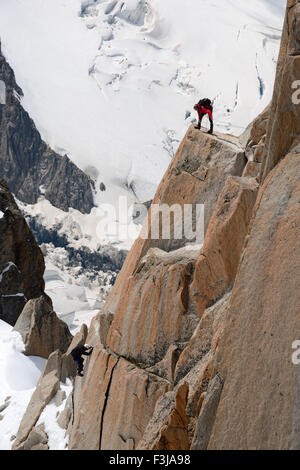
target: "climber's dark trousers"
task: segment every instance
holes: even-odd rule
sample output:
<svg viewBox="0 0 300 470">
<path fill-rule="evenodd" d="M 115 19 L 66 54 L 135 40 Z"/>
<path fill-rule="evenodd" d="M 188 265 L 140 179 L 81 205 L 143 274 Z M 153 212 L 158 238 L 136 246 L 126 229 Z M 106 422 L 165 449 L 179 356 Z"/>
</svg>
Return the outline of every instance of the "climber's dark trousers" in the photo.
<svg viewBox="0 0 300 470">
<path fill-rule="evenodd" d="M 77 372 L 80 373 L 82 372 L 83 368 L 83 363 L 84 361 L 82 357 L 81 357 L 75 361 L 77 365 Z"/>
<path fill-rule="evenodd" d="M 200 115 L 198 119 L 198 124 L 197 126 L 200 130 L 201 128 L 201 126 L 202 120 L 205 115 L 206 114 L 201 114 L 203 115 Z M 213 132 L 213 121 L 210 117 L 209 119 L 210 123 L 210 132 Z"/>
</svg>

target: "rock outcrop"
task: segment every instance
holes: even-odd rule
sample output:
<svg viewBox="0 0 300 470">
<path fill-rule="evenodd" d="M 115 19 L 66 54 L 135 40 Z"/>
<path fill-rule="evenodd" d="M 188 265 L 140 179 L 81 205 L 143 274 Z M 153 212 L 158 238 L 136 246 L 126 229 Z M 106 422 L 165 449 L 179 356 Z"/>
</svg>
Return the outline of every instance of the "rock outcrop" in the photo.
<svg viewBox="0 0 300 470">
<path fill-rule="evenodd" d="M 245 148 L 245 154 L 249 164 L 249 162 L 261 163 L 262 159 L 266 136 L 268 124 L 270 119 L 270 111 L 271 105 L 269 104 L 259 116 L 257 116 L 240 137 L 239 139 L 242 144 Z"/>
<path fill-rule="evenodd" d="M 25 349 L 24 353 L 27 355 L 39 356 L 47 359 L 51 353 L 58 349 L 63 353 L 66 352 L 73 338 L 66 323 L 59 319 L 45 298 L 43 296 L 28 301 L 18 319 L 15 325 L 14 329 L 20 333 L 24 343 Z"/>
<path fill-rule="evenodd" d="M 75 409 L 74 423 L 70 439 L 69 449 L 86 449 L 90 450 L 97 449 L 134 449 L 142 436 L 143 432 L 153 413 L 158 398 L 170 389 L 170 384 L 165 380 L 153 374 L 149 374 L 128 361 L 104 350 L 101 344 L 94 349 L 90 360 L 87 375 L 84 381 Z M 120 394 L 120 389 L 125 393 Z"/>
<path fill-rule="evenodd" d="M 190 416 L 197 408 L 201 393 L 205 393 L 212 369 L 210 349 L 215 347 L 212 337 L 217 336 L 221 327 L 212 315 L 209 320 L 212 330 L 200 369 L 193 347 L 188 368 L 181 365 L 177 372 L 177 365 L 188 346 L 206 307 L 215 303 L 231 289 L 233 283 L 257 194 L 258 184 L 254 179 L 241 177 L 246 163 L 244 152 L 237 140 L 230 136 L 217 135 L 211 136 L 190 128 L 185 138 L 159 187 L 153 203 L 168 203 L 195 204 L 207 201 L 208 224 L 204 246 L 185 246 L 186 240 L 169 240 L 138 239 L 130 253 L 102 312 L 93 320 L 87 342 L 96 345 L 88 366 L 87 376 L 79 383 L 76 378 L 74 391 L 76 396 L 74 422 L 71 431 L 69 449 L 134 449 L 138 448 L 177 449 L 182 440 L 181 449 L 188 449 L 190 440 Z M 121 388 L 124 392 L 124 403 L 118 398 L 119 408 L 113 406 Z M 201 275 L 201 269 L 212 274 L 209 279 Z M 208 166 L 202 172 L 204 160 Z"/>
<path fill-rule="evenodd" d="M 105 344 L 117 354 L 149 367 L 162 360 L 168 349 L 174 343 L 184 343 L 190 339 L 205 308 L 215 302 L 232 286 L 257 193 L 257 182 L 237 177 L 230 177 L 223 188 L 210 221 L 203 248 L 194 250 L 184 248 L 167 253 L 158 249 L 150 249 L 147 254 L 141 261 L 141 265 L 126 282 L 126 288 L 114 314 L 114 319 L 109 329 Z"/>
<path fill-rule="evenodd" d="M 260 176 L 263 183 L 260 189 L 252 219 L 251 226 L 231 296 L 224 333 L 220 339 L 219 346 L 215 360 L 215 369 L 223 378 L 224 384 L 211 433 L 206 440 L 208 449 L 299 449 L 299 366 L 292 362 L 292 344 L 299 336 L 299 320 L 300 300 L 298 282 L 300 276 L 299 265 L 299 236 L 300 218 L 299 205 L 300 183 L 299 174 L 300 156 L 298 143 L 300 138 L 299 119 L 299 104 L 292 101 L 293 81 L 300 75 L 299 48 L 299 2 L 288 0 L 281 47 L 263 157 L 263 164 Z"/>
<path fill-rule="evenodd" d="M 178 388 L 176 392 L 169 392 L 163 395 L 162 399 L 158 401 L 154 416 L 148 425 L 144 435 L 143 440 L 139 442 L 138 449 L 142 450 L 189 450 L 188 426 L 189 420 L 186 410 L 188 399 L 189 388 L 188 383 L 184 382 Z"/>
<path fill-rule="evenodd" d="M 9 189 L 7 184 L 4 180 L 0 180 L 0 318 L 13 326 L 17 320 L 25 305 L 27 300 L 43 295 L 48 302 L 52 302 L 44 293 L 44 283 L 43 276 L 45 268 L 44 259 L 40 249 L 37 244 Z"/>
<path fill-rule="evenodd" d="M 43 423 L 42 425 L 34 426 L 30 432 L 26 441 L 24 444 L 23 450 L 48 450 L 49 448 L 47 444 L 48 442 L 48 437 L 46 433 L 45 432 Z"/>
<path fill-rule="evenodd" d="M 281 46 L 279 55 L 273 96 L 270 111 L 271 118 L 268 123 L 261 175 L 262 181 L 266 178 L 268 174 L 280 160 L 286 156 L 292 146 L 297 146 L 300 142 L 300 117 L 299 94 L 296 89 L 299 89 L 300 50 L 299 32 L 300 30 L 300 4 L 298 0 L 287 0 L 287 8 L 284 22 Z"/>
<path fill-rule="evenodd" d="M 225 379 L 224 386 L 212 434 L 209 443 L 209 448 L 242 449 L 286 449 L 300 446 L 299 433 L 295 433 L 293 428 L 299 414 L 298 404 L 295 400 L 300 384 L 296 365 L 292 364 L 292 343 L 299 337 L 300 323 L 299 317 L 300 305 L 300 293 L 298 288 L 300 263 L 300 153 L 290 153 L 268 175 L 260 191 L 251 230 L 236 279 L 228 312 L 226 328 L 220 342 L 217 358 L 217 369 Z"/>
<path fill-rule="evenodd" d="M 73 407 L 68 427 L 69 449 L 151 449 L 155 450 L 216 449 L 300 449 L 300 381 L 299 366 L 292 362 L 293 342 L 299 340 L 300 322 L 300 182 L 299 111 L 290 94 L 292 81 L 300 74 L 298 62 L 300 1 L 288 0 L 282 42 L 272 103 L 249 127 L 240 142 L 229 136 L 219 135 L 209 136 L 190 128 L 159 187 L 153 203 L 178 204 L 206 202 L 205 239 L 202 247 L 187 245 L 187 239 L 138 239 L 129 254 L 103 310 L 92 322 L 87 341 L 96 347 L 85 365 L 85 376 L 75 378 L 72 399 Z"/>
<path fill-rule="evenodd" d="M 197 308 L 198 315 L 201 317 L 206 308 L 214 303 L 220 298 L 232 287 L 238 267 L 244 243 L 248 230 L 254 204 L 257 196 L 258 186 L 255 180 L 246 178 L 230 177 L 227 180 L 216 204 L 215 209 L 208 228 L 203 247 L 200 252 L 195 267 L 194 277 L 190 288 L 191 300 Z"/>
<path fill-rule="evenodd" d="M 206 450 L 207 448 L 213 425 L 214 425 L 215 419 L 216 414 L 218 407 L 223 386 L 223 381 L 221 377 L 217 374 L 210 382 L 206 393 L 203 399 L 203 402 L 197 423 L 193 440 L 191 447 L 192 450 Z"/>
<path fill-rule="evenodd" d="M 55 206 L 65 211 L 72 207 L 84 213 L 89 213 L 94 205 L 92 191 L 93 181 L 66 156 L 61 156 L 51 150 L 41 138 L 33 122 L 21 105 L 20 100 L 23 94 L 15 79 L 14 73 L 2 54 L 0 44 L 0 79 L 5 83 L 6 91 L 6 97 L 5 104 L 0 104 L 0 155 L 1 175 L 8 183 L 10 189 L 19 200 L 31 204 L 35 203 L 42 194 Z"/>
</svg>

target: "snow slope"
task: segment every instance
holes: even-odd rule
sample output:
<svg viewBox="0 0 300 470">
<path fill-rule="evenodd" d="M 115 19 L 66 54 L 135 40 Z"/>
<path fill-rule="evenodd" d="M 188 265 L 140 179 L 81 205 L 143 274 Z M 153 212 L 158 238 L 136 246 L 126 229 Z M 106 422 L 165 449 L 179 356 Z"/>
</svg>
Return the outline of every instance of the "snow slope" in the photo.
<svg viewBox="0 0 300 470">
<path fill-rule="evenodd" d="M 43 366 L 44 360 L 39 358 L 27 357 L 22 354 L 24 348 L 20 333 L 12 331 L 12 327 L 0 319 L 0 410 L 5 404 L 9 406 L 0 412 L 0 450 L 10 449 L 12 444 L 10 440 L 11 436 L 16 434 L 25 409 L 30 399 L 40 375 Z"/>
<path fill-rule="evenodd" d="M 98 186 L 103 181 L 107 191 L 98 191 L 95 197 L 97 204 L 112 202 L 116 205 L 119 195 L 128 195 L 130 205 L 136 198 L 144 202 L 152 198 L 155 189 L 188 125 L 195 116 L 192 105 L 202 96 L 208 96 L 215 99 L 215 121 L 217 130 L 240 134 L 246 126 L 270 101 L 285 5 L 283 0 L 254 0 L 241 2 L 237 0 L 52 0 L 0 0 L 0 31 L 4 53 L 15 71 L 17 80 L 24 92 L 23 104 L 35 122 L 43 137 L 56 151 L 67 152 L 76 164 L 93 176 Z"/>
<path fill-rule="evenodd" d="M 0 429 L 0 450 L 10 450 L 13 442 L 13 438 L 17 433 L 22 418 L 39 379 L 45 360 L 39 357 L 23 355 L 24 345 L 20 334 L 14 330 L 10 325 L 0 320 Z M 56 407 L 54 398 L 46 407 L 41 415 L 37 425 L 44 423 L 46 432 L 49 437 L 49 446 L 50 450 L 63 450 L 67 444 L 67 440 L 64 430 L 60 428 L 55 419 L 57 412 L 61 412 L 65 405 L 65 399 L 59 407 Z M 66 400 L 72 389 L 71 380 L 67 379 L 66 384 L 61 383 L 60 387 L 66 394 Z"/>
</svg>

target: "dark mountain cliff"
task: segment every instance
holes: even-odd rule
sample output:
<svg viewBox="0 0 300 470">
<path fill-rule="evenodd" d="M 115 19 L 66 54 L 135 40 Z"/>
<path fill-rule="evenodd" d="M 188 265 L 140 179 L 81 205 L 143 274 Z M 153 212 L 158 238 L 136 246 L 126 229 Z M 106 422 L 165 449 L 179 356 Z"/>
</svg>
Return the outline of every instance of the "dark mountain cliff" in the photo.
<svg viewBox="0 0 300 470">
<path fill-rule="evenodd" d="M 66 156 L 61 156 L 54 152 L 42 139 L 34 123 L 22 106 L 20 102 L 22 91 L 15 81 L 14 73 L 2 54 L 0 44 L 0 79 L 5 83 L 6 95 L 5 104 L 0 104 L 0 176 L 7 181 L 10 189 L 19 200 L 31 204 L 36 203 L 40 195 L 44 195 L 53 205 L 65 211 L 72 207 L 84 213 L 89 213 L 93 207 L 92 180 L 83 172 Z"/>
</svg>

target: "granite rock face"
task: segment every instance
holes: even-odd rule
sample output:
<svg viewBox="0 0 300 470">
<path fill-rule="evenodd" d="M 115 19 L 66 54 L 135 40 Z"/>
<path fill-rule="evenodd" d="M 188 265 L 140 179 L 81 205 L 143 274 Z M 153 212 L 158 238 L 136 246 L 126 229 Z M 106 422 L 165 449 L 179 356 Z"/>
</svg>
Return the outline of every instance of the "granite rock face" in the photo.
<svg viewBox="0 0 300 470">
<path fill-rule="evenodd" d="M 200 317 L 207 307 L 213 304 L 225 294 L 232 287 L 237 271 L 240 259 L 252 214 L 253 207 L 257 198 L 258 185 L 254 179 L 233 177 L 229 177 L 226 182 L 217 202 L 206 235 L 203 247 L 200 252 L 196 262 L 194 277 L 190 287 L 191 301 L 195 304 L 198 314 Z"/>
<path fill-rule="evenodd" d="M 84 213 L 89 213 L 93 207 L 92 180 L 82 171 L 66 156 L 61 156 L 50 149 L 42 139 L 32 120 L 19 102 L 23 94 L 21 89 L 16 83 L 14 73 L 2 54 L 0 44 L 0 79 L 6 84 L 6 104 L 0 104 L 0 155 L 1 175 L 7 182 L 10 189 L 19 200 L 31 204 L 35 203 L 42 194 L 55 206 L 65 211 L 72 207 Z"/>
<path fill-rule="evenodd" d="M 225 332 L 220 341 L 216 364 L 217 369 L 225 379 L 224 386 L 212 434 L 209 443 L 209 448 L 236 449 L 287 449 L 300 444 L 299 435 L 294 430 L 299 414 L 298 403 L 296 399 L 300 385 L 298 367 L 292 363 L 292 343 L 299 338 L 300 325 L 298 312 L 300 311 L 300 293 L 298 288 L 300 270 L 300 153 L 290 153 L 269 173 L 260 191 L 251 230 L 239 269 L 233 290 L 229 308 Z"/>
<path fill-rule="evenodd" d="M 159 397 L 170 388 L 169 382 L 155 375 L 147 373 L 133 364 L 106 351 L 101 344 L 95 347 L 89 363 L 87 374 L 83 381 L 75 409 L 74 421 L 69 442 L 69 449 L 117 449 L 130 450 L 135 448 L 154 410 L 155 404 Z M 120 389 L 125 392 L 120 395 Z"/>
<path fill-rule="evenodd" d="M 242 145 L 237 138 L 228 135 L 218 134 L 212 136 L 194 129 L 191 125 L 173 160 L 170 164 L 159 186 L 152 203 L 158 205 L 171 205 L 176 204 L 182 208 L 187 205 L 205 204 L 205 217 L 203 231 L 207 227 L 216 202 L 228 176 L 232 175 L 241 176 L 247 162 Z M 143 258 L 150 253 L 151 247 L 162 251 L 154 251 L 156 257 L 157 252 L 163 255 L 184 247 L 187 241 L 184 237 L 180 239 L 173 238 L 174 220 L 170 218 L 170 239 L 165 239 L 160 236 L 156 239 L 151 236 L 152 213 L 150 208 L 148 215 L 143 227 L 144 235 L 136 240 L 123 265 L 122 269 L 108 298 L 101 314 L 118 316 L 116 313 L 123 308 L 124 304 L 133 293 L 128 284 L 133 284 L 133 276 L 138 275 L 138 271 L 142 268 Z M 185 258 L 189 264 L 189 254 L 178 252 L 179 258 Z M 172 272 L 165 273 L 165 282 L 170 273 L 175 276 L 174 267 Z M 189 275 L 182 273 L 183 277 L 187 279 Z M 193 259 L 200 250 L 192 255 Z M 157 293 L 160 287 L 157 283 Z M 172 301 L 177 301 L 179 296 Z M 148 267 L 152 263 L 149 260 Z M 191 267 L 190 264 L 187 273 Z"/>
<path fill-rule="evenodd" d="M 249 125 L 243 134 L 239 138 L 241 142 L 245 148 L 245 154 L 249 164 L 249 162 L 261 163 L 262 161 L 263 154 L 268 124 L 270 120 L 270 111 L 271 105 L 269 104 L 260 115 L 255 118 Z"/>
<path fill-rule="evenodd" d="M 262 182 L 254 210 L 249 232 L 232 292 L 225 326 L 214 362 L 215 370 L 223 376 L 224 384 L 212 431 L 208 441 L 208 449 L 300 449 L 299 432 L 299 366 L 292 362 L 293 342 L 299 339 L 299 318 L 300 300 L 298 282 L 300 277 L 299 242 L 300 213 L 299 208 L 300 183 L 299 174 L 300 165 L 299 140 L 300 136 L 299 119 L 299 105 L 292 100 L 293 82 L 300 75 L 299 48 L 299 1 L 288 0 L 280 53 L 263 157 L 262 170 L 260 176 Z"/>
<path fill-rule="evenodd" d="M 36 299 L 29 300 L 26 304 L 15 325 L 14 329 L 21 334 L 25 347 L 24 353 L 27 355 L 39 356 L 47 359 L 51 353 L 58 349 L 64 354 L 67 350 L 73 338 L 66 323 L 59 319 L 45 298 L 42 296 Z"/>
<path fill-rule="evenodd" d="M 138 449 L 149 450 L 189 450 L 188 425 L 189 421 L 186 410 L 189 390 L 189 386 L 187 382 L 183 382 L 178 388 L 176 392 L 169 392 L 163 395 L 162 399 L 158 400 L 158 404 L 155 411 L 154 416 L 151 420 L 142 439 L 139 443 Z"/>
<path fill-rule="evenodd" d="M 213 373 L 212 358 L 224 318 L 224 311 L 218 301 L 231 289 L 237 268 L 257 194 L 258 186 L 254 179 L 241 177 L 246 162 L 242 148 L 232 136 L 211 136 L 191 128 L 161 183 L 154 201 L 173 204 L 176 198 L 185 203 L 199 201 L 207 195 L 208 205 L 209 219 L 204 246 L 179 246 L 171 240 L 138 239 L 128 256 L 114 288 L 103 310 L 92 322 L 87 342 L 96 345 L 84 378 L 76 378 L 74 390 L 74 418 L 70 433 L 70 449 L 134 449 L 138 448 L 161 449 L 189 449 L 200 397 L 206 390 Z M 195 353 L 196 339 L 190 354 L 188 347 L 201 317 L 205 317 L 211 328 L 211 333 L 201 358 Z M 211 163 L 206 172 L 207 180 L 196 176 L 204 160 Z M 219 307 L 207 318 L 203 311 L 214 303 Z M 201 270 L 215 271 L 215 275 L 208 280 L 200 274 Z M 190 356 L 188 368 L 182 365 L 177 369 L 181 357 Z M 199 292 L 210 292 L 200 301 Z M 120 406 L 113 406 L 117 400 Z M 228 173 L 219 177 L 227 169 Z"/>
<path fill-rule="evenodd" d="M 268 124 L 261 174 L 262 181 L 266 178 L 268 174 L 280 160 L 285 157 L 291 148 L 298 145 L 300 141 L 300 113 L 298 85 L 300 65 L 300 43 L 299 39 L 300 23 L 300 4 L 298 0 L 288 0 L 286 14 L 283 27 L 283 32 L 278 62 L 274 89 L 270 112 L 271 118 Z"/>
<path fill-rule="evenodd" d="M 219 404 L 220 396 L 222 391 L 223 383 L 222 378 L 217 374 L 210 382 L 207 391 L 204 396 L 203 401 L 196 428 L 195 433 L 191 447 L 191 450 L 206 450 L 213 425 L 215 421 L 215 417 L 217 409 Z"/>
<path fill-rule="evenodd" d="M 40 249 L 37 244 L 9 189 L 7 184 L 4 180 L 0 180 L 0 292 L 0 318 L 13 326 L 17 320 L 25 305 L 27 300 L 43 295 L 47 302 L 51 303 L 50 299 L 44 294 L 44 283 L 43 276 L 45 268 L 44 259 Z"/>
<path fill-rule="evenodd" d="M 76 377 L 72 396 L 73 414 L 68 426 L 69 449 L 153 449 L 157 450 L 216 449 L 300 449 L 300 368 L 292 362 L 293 344 L 300 337 L 300 183 L 299 110 L 289 99 L 292 79 L 300 75 L 298 61 L 300 1 L 288 0 L 287 9 L 272 103 L 249 127 L 239 143 L 230 136 L 209 136 L 190 128 L 159 187 L 153 203 L 180 204 L 207 201 L 204 246 L 188 246 L 186 239 L 155 240 L 139 238 L 130 252 L 102 312 L 92 322 L 87 341 L 95 346 L 91 357 L 86 360 L 84 377 Z M 246 156 L 250 164 L 245 170 Z"/>
<path fill-rule="evenodd" d="M 150 249 L 138 268 L 127 281 L 122 297 L 114 314 L 114 319 L 108 331 L 106 345 L 117 354 L 147 366 L 153 366 L 156 362 L 161 361 L 171 345 L 184 342 L 190 339 L 205 308 L 214 303 L 232 287 L 256 197 L 258 188 L 256 181 L 235 177 L 229 177 L 220 195 L 208 227 L 203 248 L 199 251 L 184 248 L 167 253 L 158 249 Z"/>
<path fill-rule="evenodd" d="M 38 426 L 34 426 L 29 434 L 25 444 L 24 445 L 24 450 L 48 450 L 48 444 L 47 446 L 48 438 L 48 437 L 44 429 L 44 425 L 40 425 Z"/>
</svg>

